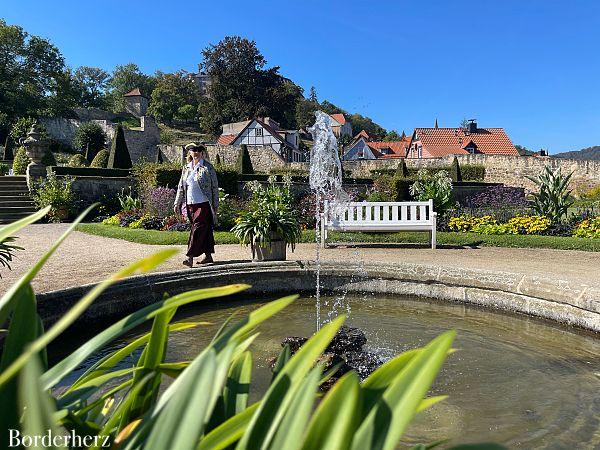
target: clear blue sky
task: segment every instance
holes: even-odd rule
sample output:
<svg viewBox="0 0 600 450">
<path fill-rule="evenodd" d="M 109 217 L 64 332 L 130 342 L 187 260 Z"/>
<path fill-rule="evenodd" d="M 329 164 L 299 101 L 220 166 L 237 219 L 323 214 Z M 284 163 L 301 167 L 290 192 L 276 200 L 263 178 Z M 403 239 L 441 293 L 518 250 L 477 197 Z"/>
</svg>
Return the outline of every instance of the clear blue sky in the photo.
<svg viewBox="0 0 600 450">
<path fill-rule="evenodd" d="M 0 0 L 0 14 L 8 23 L 21 25 L 30 33 L 46 37 L 60 48 L 69 66 L 90 65 L 110 70 L 116 65 L 134 61 L 146 72 L 196 69 L 203 47 L 233 33 L 254 39 L 270 65 L 280 65 L 282 73 L 307 90 L 314 84 L 320 99 L 327 99 L 349 111 L 368 115 L 386 128 L 409 131 L 418 126 L 433 126 L 436 117 L 441 126 L 457 126 L 463 118 L 477 118 L 481 127 L 504 127 L 514 143 L 533 149 L 546 148 L 553 153 L 600 144 L 600 2 L 592 0 L 400 1 L 328 1 L 324 0 L 284 1 L 121 1 L 107 0 L 100 2 L 64 1 Z"/>
</svg>

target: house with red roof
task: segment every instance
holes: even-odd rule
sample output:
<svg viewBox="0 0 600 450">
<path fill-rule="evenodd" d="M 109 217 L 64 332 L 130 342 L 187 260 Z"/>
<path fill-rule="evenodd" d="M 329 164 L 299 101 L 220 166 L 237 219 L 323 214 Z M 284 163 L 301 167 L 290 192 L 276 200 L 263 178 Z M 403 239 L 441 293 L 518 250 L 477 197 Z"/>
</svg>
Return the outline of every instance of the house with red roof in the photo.
<svg viewBox="0 0 600 450">
<path fill-rule="evenodd" d="M 409 149 L 410 139 L 403 133 L 400 141 L 375 141 L 364 129 L 357 134 L 351 144 L 346 147 L 343 154 L 342 159 L 347 161 L 354 160 L 367 160 L 384 159 L 405 158 Z"/>
<path fill-rule="evenodd" d="M 299 162 L 305 160 L 305 154 L 300 149 L 300 138 L 298 130 L 286 130 L 281 128 L 279 123 L 268 117 L 263 117 L 239 122 L 222 124 L 222 133 L 217 140 L 217 144 L 226 145 L 234 145 L 238 146 L 245 145 L 249 147 L 269 147 L 287 162 Z"/>
<path fill-rule="evenodd" d="M 334 134 L 338 139 L 342 136 L 352 136 L 353 132 L 351 123 L 348 121 L 343 113 L 337 113 L 335 114 L 330 114 L 331 122 L 331 127 Z"/>
<path fill-rule="evenodd" d="M 479 154 L 498 155 L 519 156 L 518 152 L 503 128 L 479 128 L 476 121 L 472 118 L 465 128 L 440 128 L 436 126 L 432 128 L 415 128 L 409 144 L 407 158 L 434 158 L 443 157 L 448 155 Z"/>
</svg>

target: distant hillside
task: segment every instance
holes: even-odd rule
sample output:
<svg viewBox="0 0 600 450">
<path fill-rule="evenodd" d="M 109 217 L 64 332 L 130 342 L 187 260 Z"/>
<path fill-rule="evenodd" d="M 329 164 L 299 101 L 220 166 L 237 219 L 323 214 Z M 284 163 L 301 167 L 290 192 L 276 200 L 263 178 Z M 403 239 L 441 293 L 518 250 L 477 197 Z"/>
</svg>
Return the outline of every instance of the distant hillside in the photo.
<svg viewBox="0 0 600 450">
<path fill-rule="evenodd" d="M 564 152 L 552 155 L 550 156 L 557 158 L 567 159 L 586 160 L 595 160 L 600 161 L 600 146 L 594 146 L 592 147 L 585 148 L 578 151 L 574 151 Z"/>
</svg>

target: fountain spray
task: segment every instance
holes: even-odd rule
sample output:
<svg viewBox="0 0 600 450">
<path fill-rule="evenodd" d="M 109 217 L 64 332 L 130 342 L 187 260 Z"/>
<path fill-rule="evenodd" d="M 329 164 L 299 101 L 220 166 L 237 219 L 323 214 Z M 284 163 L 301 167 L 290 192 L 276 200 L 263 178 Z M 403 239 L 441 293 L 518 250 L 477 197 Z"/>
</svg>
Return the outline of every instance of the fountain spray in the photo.
<svg viewBox="0 0 600 450">
<path fill-rule="evenodd" d="M 336 208 L 349 200 L 348 196 L 342 188 L 342 179 L 343 175 L 341 163 L 338 153 L 338 147 L 337 140 L 331 128 L 331 119 L 329 115 L 321 111 L 316 111 L 316 123 L 308 129 L 313 137 L 314 143 L 310 153 L 309 174 L 310 189 L 314 192 L 316 205 L 315 212 L 316 226 L 315 230 L 316 242 L 316 300 L 317 330 L 321 328 L 320 279 L 321 264 L 320 245 L 321 222 L 326 214 L 331 214 Z M 330 203 L 330 208 L 324 212 L 323 204 L 326 199 Z"/>
</svg>

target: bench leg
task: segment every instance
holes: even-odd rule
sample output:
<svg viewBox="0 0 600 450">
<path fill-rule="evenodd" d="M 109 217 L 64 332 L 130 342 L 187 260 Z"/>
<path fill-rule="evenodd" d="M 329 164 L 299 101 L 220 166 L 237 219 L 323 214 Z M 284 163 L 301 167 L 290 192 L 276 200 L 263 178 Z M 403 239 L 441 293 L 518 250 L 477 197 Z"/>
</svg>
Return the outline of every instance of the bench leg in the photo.
<svg viewBox="0 0 600 450">
<path fill-rule="evenodd" d="M 431 241 L 431 247 L 432 249 L 436 249 L 436 218 L 434 218 L 433 221 L 433 225 L 432 229 L 430 233 Z"/>
</svg>

